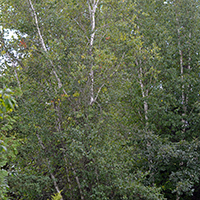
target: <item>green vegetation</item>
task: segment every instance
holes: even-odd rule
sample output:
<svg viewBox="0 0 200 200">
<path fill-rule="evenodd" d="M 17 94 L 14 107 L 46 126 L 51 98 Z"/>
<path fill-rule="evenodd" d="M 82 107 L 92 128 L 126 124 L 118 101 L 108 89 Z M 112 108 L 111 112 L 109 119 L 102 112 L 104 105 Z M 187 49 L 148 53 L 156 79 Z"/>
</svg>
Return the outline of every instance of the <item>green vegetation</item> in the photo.
<svg viewBox="0 0 200 200">
<path fill-rule="evenodd" d="M 2 27 L 0 34 L 1 62 L 0 89 L 0 199 L 41 200 L 51 199 L 58 200 L 160 200 L 164 199 L 177 200 L 195 200 L 200 199 L 200 139 L 199 135 L 200 125 L 200 82 L 199 55 L 200 33 L 199 2 L 195 0 L 177 0 L 173 1 L 151 0 L 78 0 L 59 0 L 0 0 L 0 19 Z M 15 33 L 13 37 L 6 39 L 5 34 L 11 30 Z"/>
</svg>

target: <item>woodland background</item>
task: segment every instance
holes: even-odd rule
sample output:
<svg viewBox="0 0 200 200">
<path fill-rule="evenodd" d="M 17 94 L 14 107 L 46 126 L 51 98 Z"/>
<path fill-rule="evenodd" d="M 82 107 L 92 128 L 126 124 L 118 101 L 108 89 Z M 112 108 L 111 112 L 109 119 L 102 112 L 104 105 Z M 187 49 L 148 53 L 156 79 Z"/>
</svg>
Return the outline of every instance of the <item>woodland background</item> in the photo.
<svg viewBox="0 0 200 200">
<path fill-rule="evenodd" d="M 199 67 L 200 25 L 200 2 L 196 0 L 69 0 L 0 0 L 0 17 L 1 29 L 0 40 L 1 44 L 0 109 L 0 168 L 0 199 L 43 200 L 49 199 L 86 200 L 160 200 L 164 199 L 177 200 L 200 200 L 200 139 L 199 135 L 200 127 L 200 71 Z M 12 38 L 6 39 L 5 34 L 10 31 L 15 32 Z"/>
</svg>

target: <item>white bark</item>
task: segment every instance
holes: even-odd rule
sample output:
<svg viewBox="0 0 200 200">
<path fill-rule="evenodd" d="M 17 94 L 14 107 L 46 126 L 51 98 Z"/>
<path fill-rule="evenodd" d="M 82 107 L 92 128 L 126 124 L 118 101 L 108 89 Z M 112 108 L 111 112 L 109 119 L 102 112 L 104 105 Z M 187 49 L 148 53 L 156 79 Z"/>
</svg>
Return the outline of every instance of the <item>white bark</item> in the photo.
<svg viewBox="0 0 200 200">
<path fill-rule="evenodd" d="M 139 64 L 136 58 L 135 62 L 136 64 L 139 68 L 138 74 L 139 82 L 141 90 L 142 96 L 144 99 L 144 105 L 143 103 L 144 110 L 145 123 L 147 126 L 148 114 L 147 116 L 148 112 L 148 104 L 146 100 L 145 99 L 147 96 L 148 98 L 148 88 L 145 92 L 145 88 L 142 80 L 143 72 L 141 65 L 142 63 L 141 59 L 139 60 Z M 137 28 L 139 32 L 139 24 L 137 27 Z M 141 46 L 139 50 L 140 52 L 141 55 Z"/>
<path fill-rule="evenodd" d="M 54 184 L 55 190 L 56 188 L 57 193 L 60 193 L 61 197 L 61 200 L 63 200 L 63 198 L 61 194 L 61 190 L 59 188 L 57 184 L 56 179 L 54 175 L 51 171 L 50 162 L 48 158 L 46 158 L 46 164 L 48 168 L 49 172 Z M 45 152 L 46 150 L 46 149 L 38 133 L 36 133 L 39 143 L 41 147 Z"/>
<path fill-rule="evenodd" d="M 87 0 L 90 16 L 91 24 L 91 31 L 90 44 L 89 55 L 92 56 L 92 52 L 95 36 L 95 31 L 96 33 L 95 26 L 96 26 L 95 21 L 95 15 L 97 6 L 99 2 L 99 0 L 95 1 L 97 0 Z M 89 73 L 91 83 L 90 88 L 90 105 L 92 105 L 96 100 L 100 91 L 98 91 L 96 98 L 94 95 L 94 80 L 95 82 L 94 78 L 93 63 L 91 63 L 90 71 L 90 75 Z"/>
<path fill-rule="evenodd" d="M 189 71 L 191 68 L 191 51 L 190 46 L 189 47 L 188 52 L 189 50 L 188 54 L 189 58 L 188 59 L 188 67 Z M 186 95 L 185 100 L 187 106 L 188 103 L 188 95 Z M 191 31 L 189 34 L 189 40 L 192 38 L 191 37 Z M 188 85 L 188 92 L 190 88 L 190 85 Z M 190 40 L 189 42 L 189 46 L 190 44 Z"/>
<path fill-rule="evenodd" d="M 180 61 L 180 71 L 181 75 L 182 89 L 182 99 L 183 111 L 182 118 L 183 128 L 183 132 L 185 132 L 185 128 L 186 122 L 184 119 L 184 117 L 186 114 L 187 109 L 186 104 L 185 89 L 184 82 L 183 84 L 184 79 L 183 74 L 184 76 L 183 63 L 183 52 L 181 48 L 180 33 L 179 24 L 179 20 L 177 16 L 176 20 L 178 25 L 177 31 L 178 35 L 178 46 L 180 59 L 179 63 Z"/>
<path fill-rule="evenodd" d="M 69 175 L 69 171 L 67 167 L 67 160 L 65 156 L 64 155 L 65 167 L 66 173 L 68 182 L 69 184 L 70 193 L 71 193 L 71 189 L 72 189 L 71 185 L 71 181 Z"/>
<path fill-rule="evenodd" d="M 81 198 L 81 200 L 85 200 L 84 199 L 83 190 L 82 192 L 80 181 L 78 176 L 77 175 L 76 171 L 73 166 L 71 162 L 69 162 L 69 166 L 70 165 L 75 178 L 76 182 L 78 186 Z M 64 147 L 63 149 L 63 152 L 65 156 L 64 155 L 64 159 L 67 166 L 67 161 L 66 156 L 67 158 L 67 152 L 66 154 L 67 150 L 66 151 Z M 68 173 L 68 169 L 66 167 L 66 169 Z M 68 180 L 70 183 L 69 177 Z"/>
<path fill-rule="evenodd" d="M 81 200 L 84 200 L 83 192 L 82 191 L 80 182 L 75 170 L 71 162 L 70 163 L 72 170 L 72 171 L 74 175 L 79 189 L 81 197 Z"/>
<path fill-rule="evenodd" d="M 147 97 L 148 97 L 148 90 L 145 91 L 144 85 L 142 79 L 142 75 L 143 73 L 142 68 L 140 65 L 138 74 L 140 87 L 141 89 L 142 97 L 145 99 Z M 146 100 L 145 100 L 144 101 L 144 110 L 145 116 L 144 114 L 145 118 L 145 121 L 149 120 L 148 119 L 148 115 L 147 117 L 148 111 L 148 104 Z M 137 60 L 135 62 L 138 67 L 139 65 L 139 64 Z M 140 60 L 140 64 L 141 66 L 141 62 Z"/>
<path fill-rule="evenodd" d="M 56 110 L 57 114 L 57 126 L 56 128 L 58 132 L 61 132 L 61 122 L 62 124 L 61 120 L 60 107 L 59 103 L 56 107 L 56 104 L 54 104 L 54 109 Z M 81 183 L 80 185 L 79 177 L 78 177 L 74 168 L 71 162 L 69 163 L 71 167 L 73 173 L 78 186 L 81 198 L 81 200 L 84 200 L 83 192 L 81 188 Z M 65 149 L 63 146 L 64 159 L 65 163 L 65 169 L 67 174 L 67 178 L 69 183 L 70 189 L 71 187 L 71 182 L 69 176 L 69 172 L 67 166 L 67 158 L 66 160 L 67 154 L 67 150 L 64 150 Z"/>
<path fill-rule="evenodd" d="M 176 200 L 179 200 L 180 198 L 178 192 L 177 192 L 176 196 Z"/>
<path fill-rule="evenodd" d="M 47 49 L 42 35 L 40 29 L 38 21 L 37 15 L 31 0 L 28 0 L 32 11 L 33 13 L 34 19 L 36 26 L 40 41 L 42 47 L 45 52 L 47 52 Z M 56 66 L 54 66 L 52 61 L 50 61 L 51 65 L 52 65 L 53 69 L 52 71 L 58 83 L 58 88 L 61 88 L 62 86 L 62 85 L 61 81 L 56 72 L 55 67 Z M 67 94 L 65 90 L 63 89 L 64 94 Z"/>
<path fill-rule="evenodd" d="M 189 46 L 189 57 L 188 69 L 191 69 L 191 51 L 190 50 L 191 50 Z M 191 39 L 191 31 L 189 34 L 189 39 Z M 190 42 L 189 43 L 190 45 Z"/>
</svg>

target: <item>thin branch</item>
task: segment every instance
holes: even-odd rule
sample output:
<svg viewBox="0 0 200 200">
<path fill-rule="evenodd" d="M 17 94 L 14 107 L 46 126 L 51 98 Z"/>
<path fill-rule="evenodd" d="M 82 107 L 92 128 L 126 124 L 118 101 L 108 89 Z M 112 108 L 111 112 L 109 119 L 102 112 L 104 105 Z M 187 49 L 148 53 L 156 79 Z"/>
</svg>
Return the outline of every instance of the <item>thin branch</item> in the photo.
<svg viewBox="0 0 200 200">
<path fill-rule="evenodd" d="M 61 190 L 59 188 L 57 184 L 56 179 L 54 175 L 51 171 L 50 162 L 48 158 L 46 158 L 47 162 L 46 162 L 49 172 L 54 184 L 54 186 L 58 194 L 59 193 L 61 196 L 61 200 L 63 200 L 63 198 L 61 194 Z M 46 151 L 46 149 L 38 133 L 36 133 L 36 135 L 38 139 L 39 143 L 41 147 L 44 151 L 45 153 Z"/>
<path fill-rule="evenodd" d="M 71 162 L 69 162 L 69 166 L 70 165 L 75 178 L 78 186 L 81 197 L 81 200 L 84 200 L 83 192 L 81 188 L 81 183 L 80 185 L 79 177 L 78 177 L 74 168 Z M 66 148 L 63 148 L 63 153 L 65 154 L 64 159 L 66 164 L 67 164 L 67 160 L 66 157 L 68 156 L 66 152 L 68 152 L 64 149 Z"/>
<path fill-rule="evenodd" d="M 100 0 L 97 0 L 97 1 L 95 5 L 96 9 L 97 8 L 99 1 Z"/>
<path fill-rule="evenodd" d="M 85 35 L 86 33 L 86 31 L 84 27 L 74 18 L 73 20 L 74 20 L 81 29 L 83 31 L 84 31 Z M 86 34 L 86 38 L 88 41 L 89 43 L 89 39 Z"/>
<path fill-rule="evenodd" d="M 97 93 L 95 98 L 94 98 L 92 102 L 90 102 L 90 105 L 95 102 L 96 102 L 97 99 L 100 92 L 102 88 L 105 84 L 106 83 L 102 84 Z"/>
<path fill-rule="evenodd" d="M 78 185 L 81 197 L 81 200 L 84 200 L 83 192 L 82 191 L 80 182 L 75 170 L 71 162 L 69 163 L 72 169 L 72 171 L 75 177 L 77 184 Z"/>
<path fill-rule="evenodd" d="M 88 5 L 89 9 L 90 17 L 91 19 L 91 8 L 89 0 L 87 0 Z"/>
<path fill-rule="evenodd" d="M 98 90 L 96 95 L 94 99 L 93 98 L 91 102 L 90 100 L 90 105 L 91 105 L 96 102 L 100 92 L 101 92 L 102 87 L 106 84 L 104 83 L 103 83 Z M 117 72 L 119 67 L 120 67 L 122 61 L 125 55 L 125 51 L 122 56 L 121 60 L 116 69 L 114 72 L 106 77 L 107 78 L 112 76 Z"/>
<path fill-rule="evenodd" d="M 67 179 L 69 184 L 69 188 L 71 196 L 72 196 L 72 190 L 71 181 L 69 175 L 69 171 L 67 167 L 67 160 L 65 156 L 64 155 L 64 160 L 66 165 L 65 166 L 66 173 L 67 175 Z"/>
<path fill-rule="evenodd" d="M 178 42 L 178 46 L 180 58 L 180 71 L 181 75 L 182 89 L 182 96 L 183 112 L 182 116 L 183 130 L 181 131 L 185 132 L 186 128 L 185 129 L 186 123 L 186 122 L 184 118 L 184 115 L 185 117 L 187 111 L 186 102 L 185 88 L 184 84 L 184 80 L 183 73 L 184 75 L 183 66 L 183 52 L 181 48 L 180 30 L 179 27 L 180 26 L 178 17 L 177 17 L 176 18 L 177 24 L 178 28 L 177 26 Z M 177 13 L 176 15 L 177 16 Z"/>
<path fill-rule="evenodd" d="M 138 74 L 140 86 L 141 87 L 142 97 L 144 98 L 148 96 L 148 92 L 146 90 L 146 94 L 145 96 L 144 85 L 142 81 L 142 74 L 143 74 L 141 66 L 140 65 Z M 147 122 L 148 118 L 147 114 L 148 112 L 148 105 L 145 99 L 144 101 L 144 107 L 145 119 Z M 138 67 L 139 65 L 139 64 L 136 58 L 135 62 Z M 141 64 L 141 59 L 140 62 Z"/>
</svg>

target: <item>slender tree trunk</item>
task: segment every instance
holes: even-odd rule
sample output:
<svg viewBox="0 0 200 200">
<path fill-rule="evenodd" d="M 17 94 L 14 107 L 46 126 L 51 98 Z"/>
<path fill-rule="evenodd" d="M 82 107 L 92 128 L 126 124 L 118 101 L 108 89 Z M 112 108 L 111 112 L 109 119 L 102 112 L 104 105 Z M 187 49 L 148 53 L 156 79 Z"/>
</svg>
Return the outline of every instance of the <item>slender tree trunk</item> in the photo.
<svg viewBox="0 0 200 200">
<path fill-rule="evenodd" d="M 136 58 L 136 62 L 135 60 L 137 66 L 139 66 L 139 72 L 138 71 L 139 82 L 141 90 L 142 96 L 144 99 L 143 105 L 144 109 L 144 113 L 145 123 L 147 123 L 148 118 L 147 113 L 148 115 L 148 104 L 146 100 L 145 99 L 148 95 L 148 89 L 146 89 L 146 92 L 144 86 L 142 79 L 143 73 L 142 68 L 141 66 L 140 67 L 138 62 Z M 140 61 L 140 65 L 141 65 L 141 61 Z"/>
<path fill-rule="evenodd" d="M 91 29 L 90 46 L 89 53 L 90 57 L 92 57 L 93 43 L 94 45 L 95 34 L 96 30 L 94 29 L 96 28 L 95 17 L 96 10 L 99 2 L 99 0 L 87 0 L 88 5 L 89 9 L 91 24 Z M 96 101 L 97 97 L 95 97 L 94 92 L 94 73 L 93 66 L 94 64 L 92 60 L 91 62 L 90 71 L 90 75 L 89 73 L 91 83 L 90 88 L 90 102 L 89 104 L 91 105 Z M 98 93 L 97 94 L 98 96 Z"/>
<path fill-rule="evenodd" d="M 189 71 L 191 68 L 191 50 L 189 46 L 189 53 L 188 66 Z M 191 37 L 191 31 L 189 34 L 189 39 L 190 40 L 191 39 L 192 35 Z M 190 41 L 189 41 L 189 45 L 191 45 L 190 44 Z"/>
<path fill-rule="evenodd" d="M 40 29 L 37 15 L 31 0 L 28 0 L 32 11 L 33 13 L 34 19 L 36 26 L 40 41 L 42 47 L 45 52 L 47 52 L 47 49 L 42 35 Z M 62 85 L 61 81 L 56 72 L 55 67 L 52 61 L 50 59 L 50 63 L 53 69 L 52 71 L 58 83 L 58 88 L 61 88 L 62 86 Z M 67 94 L 65 90 L 63 89 L 64 94 Z"/>
<path fill-rule="evenodd" d="M 139 68 L 138 76 L 139 80 L 139 82 L 141 90 L 142 96 L 144 100 L 143 104 L 144 110 L 145 125 L 147 128 L 148 114 L 147 116 L 148 112 L 148 104 L 146 100 L 145 100 L 148 95 L 148 88 L 145 92 L 145 88 L 142 80 L 143 75 L 143 71 L 141 66 L 142 64 L 142 62 L 140 58 L 139 63 L 138 62 L 137 58 L 135 61 L 136 64 Z M 137 27 L 139 33 L 140 29 L 139 24 Z M 139 51 L 141 55 L 141 46 L 139 50 Z"/>
<path fill-rule="evenodd" d="M 72 171 L 76 180 L 80 193 L 81 197 L 81 200 L 84 200 L 83 191 L 82 193 L 81 185 L 79 179 L 79 177 L 78 177 L 74 168 L 71 162 L 70 161 L 70 165 L 72 169 Z"/>
<path fill-rule="evenodd" d="M 178 17 L 176 17 L 177 24 L 178 28 L 177 27 L 178 41 L 178 46 L 180 59 L 179 63 L 180 65 L 180 71 L 181 77 L 182 87 L 181 85 L 182 89 L 181 88 L 182 92 L 182 96 L 181 94 L 182 98 L 183 111 L 182 118 L 183 128 L 182 132 L 184 133 L 185 132 L 185 128 L 186 122 L 184 118 L 186 114 L 187 110 L 186 101 L 185 91 L 184 80 L 184 76 L 183 61 L 183 52 L 181 47 L 180 34 L 180 30 L 179 28 L 180 26 Z"/>
<path fill-rule="evenodd" d="M 176 200 L 179 200 L 180 198 L 177 192 L 176 196 Z"/>
<path fill-rule="evenodd" d="M 69 162 L 69 164 L 71 168 L 77 184 L 78 186 L 81 198 L 81 200 L 82 200 L 86 199 L 84 197 L 83 190 L 82 192 L 80 181 L 78 176 L 77 175 L 76 171 L 71 162 Z M 67 158 L 68 156 L 66 152 L 68 151 L 66 150 L 64 145 L 62 144 L 63 147 L 64 159 L 67 166 L 68 161 L 67 163 Z M 66 170 L 68 171 L 67 167 Z"/>
<path fill-rule="evenodd" d="M 58 194 L 59 193 L 61 196 L 61 200 L 63 200 L 63 198 L 61 194 L 61 190 L 60 190 L 56 181 L 56 179 L 53 173 L 51 172 L 50 161 L 47 157 L 46 159 L 46 164 L 47 166 L 52 180 L 55 188 Z M 46 151 L 46 149 L 41 139 L 39 134 L 37 133 L 36 133 L 39 143 L 41 147 L 44 151 L 45 153 Z"/>
<path fill-rule="evenodd" d="M 58 105 L 54 104 L 54 108 L 57 113 L 57 122 L 56 127 L 57 125 L 57 131 L 61 133 L 61 129 L 62 119 L 61 121 L 62 117 L 60 111 L 60 102 Z M 70 165 L 75 178 L 76 182 L 78 186 L 81 198 L 81 200 L 84 200 L 84 197 L 79 178 L 77 175 L 76 171 L 73 166 L 71 162 L 69 162 L 69 166 Z M 71 187 L 71 180 L 70 182 L 68 167 L 67 168 L 68 163 L 66 158 L 68 157 L 67 152 L 66 148 L 65 150 L 65 145 L 63 144 L 62 143 L 64 156 L 65 165 L 65 169 L 67 174 L 67 178 L 70 185 L 70 189 Z"/>
<path fill-rule="evenodd" d="M 67 160 L 65 156 L 64 155 L 65 167 L 67 177 L 67 181 L 68 181 L 70 193 L 71 197 L 74 197 L 72 195 L 72 191 L 71 180 L 69 175 L 69 171 L 67 165 Z"/>
<path fill-rule="evenodd" d="M 189 56 L 188 61 L 188 69 L 190 73 L 191 67 L 191 53 L 190 44 L 190 40 L 189 42 L 188 55 Z M 188 94 L 186 94 L 186 100 L 185 98 L 186 104 L 187 106 L 188 103 L 188 97 L 189 99 Z M 191 31 L 189 34 L 189 41 L 191 38 Z M 190 89 L 191 85 L 188 85 L 188 92 Z"/>
</svg>

